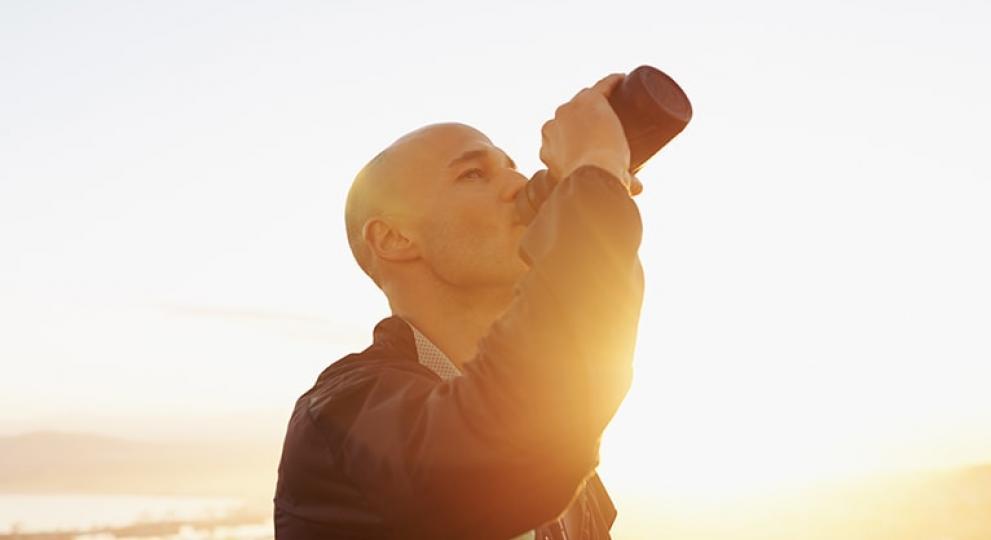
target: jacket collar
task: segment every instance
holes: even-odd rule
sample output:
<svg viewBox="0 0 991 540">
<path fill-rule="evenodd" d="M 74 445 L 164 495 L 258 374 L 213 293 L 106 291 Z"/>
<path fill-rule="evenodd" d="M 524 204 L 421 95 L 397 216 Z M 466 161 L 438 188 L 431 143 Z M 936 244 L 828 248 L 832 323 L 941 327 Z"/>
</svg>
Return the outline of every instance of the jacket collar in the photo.
<svg viewBox="0 0 991 540">
<path fill-rule="evenodd" d="M 408 323 L 400 317 L 394 315 L 380 321 L 373 330 L 373 343 L 372 348 L 384 349 L 395 353 L 401 357 L 416 360 L 417 356 L 415 342 L 412 330 Z"/>
</svg>

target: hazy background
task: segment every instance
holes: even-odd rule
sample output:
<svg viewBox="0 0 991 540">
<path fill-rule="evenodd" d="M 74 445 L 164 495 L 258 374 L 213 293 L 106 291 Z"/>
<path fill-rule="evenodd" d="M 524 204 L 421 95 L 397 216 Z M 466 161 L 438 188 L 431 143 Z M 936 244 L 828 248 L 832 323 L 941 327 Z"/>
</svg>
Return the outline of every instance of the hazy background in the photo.
<svg viewBox="0 0 991 540">
<path fill-rule="evenodd" d="M 743 499 L 870 475 L 991 463 L 991 169 L 987 149 L 991 119 L 991 5 L 986 2 L 490 2 L 6 2 L 0 3 L 0 437 L 37 431 L 81 432 L 136 441 L 255 447 L 250 480 L 260 501 L 271 496 L 279 445 L 293 403 L 328 363 L 368 344 L 372 325 L 388 314 L 386 303 L 349 257 L 342 220 L 345 193 L 354 174 L 374 154 L 406 131 L 437 121 L 462 121 L 483 130 L 529 174 L 539 168 L 540 127 L 560 103 L 606 74 L 650 63 L 675 77 L 693 101 L 695 116 L 689 127 L 642 171 L 643 257 L 647 283 L 634 387 L 605 439 L 601 472 L 629 521 L 636 508 L 672 508 L 663 501 Z M 0 492 L 29 489 L 0 474 Z"/>
</svg>

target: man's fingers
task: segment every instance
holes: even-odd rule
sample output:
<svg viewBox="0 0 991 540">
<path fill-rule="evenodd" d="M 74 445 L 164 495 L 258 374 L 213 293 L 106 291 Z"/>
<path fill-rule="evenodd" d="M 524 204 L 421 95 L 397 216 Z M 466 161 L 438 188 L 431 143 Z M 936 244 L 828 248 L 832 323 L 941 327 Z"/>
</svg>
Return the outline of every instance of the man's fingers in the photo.
<svg viewBox="0 0 991 540">
<path fill-rule="evenodd" d="M 591 90 L 599 93 L 607 97 L 608 97 L 617 85 L 625 78 L 625 74 L 619 73 L 615 73 L 607 76 L 600 80 L 591 87 Z"/>
<path fill-rule="evenodd" d="M 591 87 L 586 87 L 582 89 L 573 96 L 571 101 L 573 101 L 584 93 L 589 92 L 595 92 L 608 97 L 616 86 L 618 84 L 625 78 L 625 74 L 619 73 L 615 73 L 607 76 L 600 80 Z"/>
<path fill-rule="evenodd" d="M 554 120 L 549 120 L 542 125 L 541 132 L 542 140 L 539 157 L 542 162 L 550 168 L 552 166 L 551 159 L 552 161 L 551 148 L 550 150 L 552 132 L 550 131 L 554 129 Z"/>
<path fill-rule="evenodd" d="M 547 146 L 543 145 L 540 150 L 539 157 L 540 161 L 544 163 L 550 169 L 552 166 L 551 162 L 553 158 Z"/>
<path fill-rule="evenodd" d="M 582 164 L 596 164 L 605 169 L 624 176 L 621 180 L 630 188 L 626 170 L 629 166 L 629 149 L 620 122 L 606 100 L 615 87 L 625 79 L 624 74 L 612 74 L 601 79 L 591 87 L 582 89 L 571 100 L 557 108 L 553 119 L 542 126 L 542 144 L 540 158 L 548 167 L 551 173 L 563 177 Z"/>
</svg>

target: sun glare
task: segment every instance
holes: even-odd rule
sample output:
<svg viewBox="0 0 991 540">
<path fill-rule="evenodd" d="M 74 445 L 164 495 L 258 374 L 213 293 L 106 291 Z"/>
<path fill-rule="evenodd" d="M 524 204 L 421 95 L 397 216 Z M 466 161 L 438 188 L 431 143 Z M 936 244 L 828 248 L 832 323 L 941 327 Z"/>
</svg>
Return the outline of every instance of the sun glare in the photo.
<svg viewBox="0 0 991 540">
<path fill-rule="evenodd" d="M 728 379 L 719 384 L 706 375 L 692 376 L 690 370 L 659 366 L 638 370 L 632 389 L 605 434 L 602 445 L 600 473 L 610 486 L 635 496 L 719 499 L 762 498 L 809 487 L 826 486 L 913 467 L 913 457 L 925 453 L 923 448 L 898 449 L 899 433 L 883 433 L 877 428 L 887 420 L 878 416 L 875 394 L 851 395 L 844 400 L 826 400 L 819 394 L 785 386 L 779 381 L 755 376 L 745 379 Z M 637 358 L 646 358 L 648 351 L 641 347 Z M 683 377 L 679 384 L 670 377 Z"/>
</svg>

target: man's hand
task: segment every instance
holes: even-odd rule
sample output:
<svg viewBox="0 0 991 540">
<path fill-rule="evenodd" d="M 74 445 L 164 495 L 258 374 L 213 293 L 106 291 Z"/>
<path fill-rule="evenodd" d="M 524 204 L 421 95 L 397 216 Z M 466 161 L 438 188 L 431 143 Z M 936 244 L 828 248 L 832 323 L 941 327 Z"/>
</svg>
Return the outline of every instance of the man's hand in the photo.
<svg viewBox="0 0 991 540">
<path fill-rule="evenodd" d="M 602 168 L 622 181 L 630 193 L 637 194 L 641 189 L 640 183 L 629 173 L 630 163 L 630 150 L 621 123 L 607 100 L 613 88 L 623 80 L 624 74 L 612 74 L 598 81 L 593 87 L 584 89 L 556 110 L 554 119 L 545 123 L 542 129 L 542 145 L 539 158 L 548 166 L 551 177 L 561 180 L 568 177 L 573 171 L 584 165 L 592 165 Z"/>
</svg>

